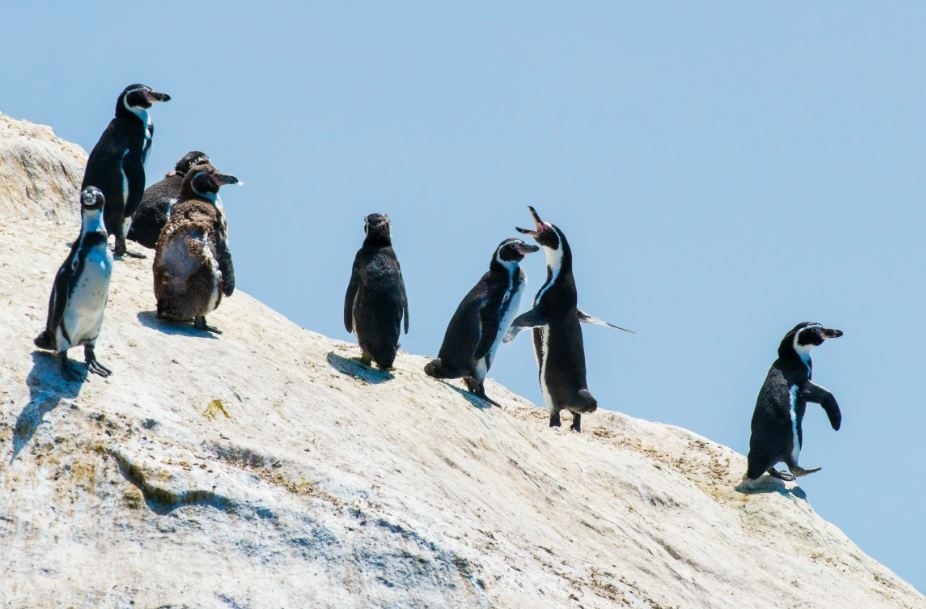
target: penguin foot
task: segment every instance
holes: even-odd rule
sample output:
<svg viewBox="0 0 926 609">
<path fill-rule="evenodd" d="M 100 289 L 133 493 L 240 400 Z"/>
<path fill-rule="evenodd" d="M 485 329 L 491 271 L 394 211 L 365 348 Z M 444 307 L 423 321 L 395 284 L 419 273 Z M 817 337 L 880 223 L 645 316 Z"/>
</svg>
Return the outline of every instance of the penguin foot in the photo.
<svg viewBox="0 0 926 609">
<path fill-rule="evenodd" d="M 789 471 L 796 477 L 800 477 L 820 471 L 823 467 L 807 468 L 803 468 L 799 466 L 789 467 Z"/>
<path fill-rule="evenodd" d="M 123 255 L 125 255 L 132 258 L 141 259 L 147 259 L 147 255 L 143 253 L 126 250 Z"/>
<path fill-rule="evenodd" d="M 193 324 L 195 328 L 211 332 L 217 334 L 222 334 L 222 331 L 215 327 L 207 324 L 205 316 L 199 316 L 194 318 Z"/>
<path fill-rule="evenodd" d="M 570 427 L 571 430 L 580 433 L 581 431 L 581 415 L 578 413 L 573 413 L 573 421 Z"/>
<path fill-rule="evenodd" d="M 372 367 L 372 356 L 368 353 L 364 351 L 362 355 L 358 357 L 350 358 L 354 361 L 356 361 L 367 367 Z"/>
<path fill-rule="evenodd" d="M 89 373 L 96 374 L 104 378 L 110 376 L 112 372 L 107 368 L 98 362 L 95 356 L 94 349 L 87 344 L 85 347 L 85 362 Z"/>
<path fill-rule="evenodd" d="M 83 381 L 83 376 L 79 368 L 67 358 L 66 352 L 59 353 L 60 371 L 62 376 L 66 379 L 72 381 Z"/>
<path fill-rule="evenodd" d="M 767 471 L 768 474 L 773 477 L 785 481 L 792 481 L 796 478 L 790 473 L 780 471 L 770 467 Z"/>
<path fill-rule="evenodd" d="M 486 395 L 483 382 L 473 377 L 464 377 L 463 380 L 467 387 L 468 391 L 488 403 L 497 407 L 501 407 L 501 405 L 490 398 Z"/>
<path fill-rule="evenodd" d="M 561 427 L 561 421 L 560 414 L 557 410 L 557 412 L 551 413 L 550 418 L 549 427 Z"/>
</svg>

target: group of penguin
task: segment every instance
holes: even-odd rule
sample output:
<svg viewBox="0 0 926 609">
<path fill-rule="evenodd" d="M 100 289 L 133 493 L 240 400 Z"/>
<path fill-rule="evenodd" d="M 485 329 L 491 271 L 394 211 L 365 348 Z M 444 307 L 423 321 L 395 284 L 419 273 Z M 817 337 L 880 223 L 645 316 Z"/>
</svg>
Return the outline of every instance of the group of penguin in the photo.
<svg viewBox="0 0 926 609">
<path fill-rule="evenodd" d="M 234 270 L 227 242 L 227 221 L 217 192 L 222 185 L 239 183 L 236 177 L 220 173 L 205 154 L 196 150 L 186 154 L 166 177 L 146 190 L 145 164 L 155 131 L 149 112 L 154 103 L 170 101 L 170 95 L 155 91 L 145 84 L 128 85 L 117 98 L 115 115 L 90 153 L 81 186 L 81 231 L 56 275 L 49 301 L 46 327 L 34 341 L 37 347 L 58 352 L 62 375 L 79 380 L 80 374 L 67 357 L 68 348 L 83 345 L 88 372 L 108 377 L 112 372 L 96 359 L 94 348 L 102 325 L 112 271 L 113 254 L 108 245 L 108 235 L 115 235 L 115 256 L 146 257 L 127 249 L 126 236 L 156 250 L 153 269 L 158 318 L 189 322 L 201 329 L 221 333 L 206 323 L 205 316 L 217 307 L 223 295 L 230 296 L 234 289 Z"/>
<path fill-rule="evenodd" d="M 118 96 L 115 115 L 89 155 L 81 190 L 81 231 L 56 275 L 50 297 L 46 327 L 33 342 L 40 348 L 57 352 L 62 376 L 80 380 L 79 370 L 67 359 L 68 348 L 83 345 L 87 372 L 106 377 L 112 373 L 96 359 L 94 348 L 102 325 L 114 257 L 107 236 L 115 235 L 115 256 L 146 257 L 127 250 L 126 237 L 155 250 L 153 273 L 158 317 L 219 334 L 219 329 L 206 324 L 206 316 L 234 291 L 234 271 L 228 243 L 228 225 L 218 193 L 222 185 L 240 183 L 236 177 L 220 173 L 203 152 L 191 151 L 182 157 L 164 179 L 145 190 L 145 164 L 155 130 L 148 111 L 154 103 L 170 101 L 170 96 L 140 84 L 131 84 Z M 594 412 L 599 404 L 588 388 L 581 323 L 597 324 L 632 332 L 579 310 L 571 248 L 563 231 L 529 207 L 535 229 L 515 229 L 536 241 L 536 246 L 514 237 L 502 241 L 492 254 L 488 270 L 459 303 L 448 325 L 438 355 L 423 368 L 426 374 L 437 379 L 462 378 L 471 394 L 497 406 L 485 393 L 484 381 L 501 344 L 511 342 L 522 330 L 531 328 L 542 396 L 550 413 L 549 426 L 560 427 L 562 410 L 572 412 L 571 430 L 581 431 L 581 414 Z M 802 422 L 808 401 L 822 405 L 835 431 L 841 426 L 841 413 L 833 394 L 812 382 L 811 348 L 843 333 L 812 322 L 802 322 L 786 333 L 758 396 L 752 420 L 748 468 L 743 480 L 749 486 L 764 474 L 787 481 L 819 470 L 797 464 L 803 441 Z M 393 248 L 389 216 L 371 213 L 364 220 L 365 238 L 355 257 L 344 303 L 344 327 L 358 338 L 362 364 L 391 370 L 398 351 L 400 333 L 409 329 L 409 304 L 400 265 Z M 520 261 L 542 248 L 546 256 L 547 275 L 527 312 L 517 315 L 526 280 Z M 778 462 L 786 463 L 789 473 L 774 469 Z"/>
</svg>

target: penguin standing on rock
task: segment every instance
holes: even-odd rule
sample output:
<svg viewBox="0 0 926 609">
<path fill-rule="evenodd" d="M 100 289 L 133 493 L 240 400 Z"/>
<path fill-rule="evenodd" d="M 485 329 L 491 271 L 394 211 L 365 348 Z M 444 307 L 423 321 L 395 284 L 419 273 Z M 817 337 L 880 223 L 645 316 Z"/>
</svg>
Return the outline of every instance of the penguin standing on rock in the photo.
<svg viewBox="0 0 926 609">
<path fill-rule="evenodd" d="M 486 396 L 483 383 L 497 350 L 512 320 L 517 313 L 522 293 L 526 285 L 526 276 L 519 264 L 526 254 L 539 250 L 538 246 L 527 244 L 521 240 L 512 238 L 504 241 L 497 247 L 490 262 L 489 269 L 461 301 L 448 326 L 437 358 L 428 363 L 424 369 L 427 374 L 435 378 L 463 378 L 470 392 L 493 404 L 498 405 Z"/>
<path fill-rule="evenodd" d="M 144 192 L 138 209 L 134 212 L 130 228 L 126 237 L 148 248 L 155 248 L 161 231 L 169 217 L 171 208 L 179 200 L 183 178 L 192 166 L 210 162 L 209 158 L 204 152 L 192 151 L 182 157 L 176 164 L 174 169 L 167 173 L 163 179 L 149 187 Z"/>
<path fill-rule="evenodd" d="M 169 101 L 170 95 L 153 91 L 150 87 L 142 84 L 132 84 L 125 88 L 118 98 L 114 117 L 89 155 L 81 189 L 91 185 L 98 187 L 106 199 L 104 218 L 107 231 L 115 236 L 115 254 L 119 256 L 126 255 L 144 258 L 142 254 L 131 253 L 126 250 L 125 236 L 130 227 L 132 216 L 141 201 L 145 185 L 145 174 L 144 165 L 151 146 L 154 128 L 148 111 L 154 103 Z"/>
<path fill-rule="evenodd" d="M 577 308 L 577 293 L 572 268 L 572 255 L 570 246 L 562 230 L 550 223 L 541 220 L 534 208 L 528 206 L 536 225 L 535 230 L 516 228 L 519 232 L 532 236 L 544 249 L 547 262 L 547 279 L 535 296 L 533 309 L 514 319 L 503 341 L 511 342 L 522 329 L 533 328 L 534 349 L 538 364 L 541 389 L 550 413 L 550 427 L 561 426 L 560 411 L 565 409 L 573 412 L 572 431 L 581 432 L 581 414 L 594 412 L 599 404 L 587 388 L 584 346 L 580 322 L 602 325 L 631 332 L 587 314 Z"/>
<path fill-rule="evenodd" d="M 219 334 L 220 330 L 207 324 L 205 316 L 217 308 L 223 295 L 231 296 L 235 286 L 234 269 L 228 243 L 227 221 L 218 194 L 219 188 L 224 185 L 240 183 L 236 177 L 219 173 L 215 167 L 207 163 L 192 167 L 182 181 L 180 201 L 173 207 L 169 221 L 161 232 L 157 245 L 153 267 L 158 318 L 182 321 L 193 321 L 194 327 Z"/>
<path fill-rule="evenodd" d="M 811 349 L 828 339 L 842 336 L 843 331 L 825 328 L 820 323 L 804 322 L 797 325 L 785 335 L 778 349 L 778 357 L 772 365 L 758 396 L 752 420 L 748 468 L 744 478 L 747 483 L 754 481 L 766 472 L 773 477 L 788 481 L 820 470 L 820 467 L 806 469 L 798 466 L 798 459 L 803 442 L 802 422 L 807 402 L 819 403 L 825 411 L 834 430 L 841 427 L 841 413 L 835 398 L 829 391 L 811 382 L 812 372 Z M 790 473 L 778 471 L 772 466 L 783 461 L 788 466 Z"/>
<path fill-rule="evenodd" d="M 407 335 L 409 325 L 408 302 L 403 278 L 398 260 L 392 247 L 390 221 L 388 216 L 375 213 L 367 216 L 364 221 L 365 240 L 355 257 L 344 305 L 344 323 L 348 332 L 355 333 L 362 351 L 361 362 L 368 367 L 373 360 L 382 370 L 390 370 L 396 357 L 401 324 L 404 316 L 404 330 Z"/>
<path fill-rule="evenodd" d="M 90 186 L 81 191 L 81 229 L 79 237 L 73 244 L 69 255 L 57 272 L 50 297 L 46 329 L 33 341 L 37 347 L 58 352 L 62 375 L 71 380 L 80 380 L 80 375 L 67 357 L 67 349 L 83 344 L 87 371 L 107 378 L 112 372 L 97 361 L 94 350 L 96 340 L 100 331 L 107 302 L 113 259 L 107 243 L 108 237 L 103 220 L 104 196 L 98 188 Z"/>
</svg>

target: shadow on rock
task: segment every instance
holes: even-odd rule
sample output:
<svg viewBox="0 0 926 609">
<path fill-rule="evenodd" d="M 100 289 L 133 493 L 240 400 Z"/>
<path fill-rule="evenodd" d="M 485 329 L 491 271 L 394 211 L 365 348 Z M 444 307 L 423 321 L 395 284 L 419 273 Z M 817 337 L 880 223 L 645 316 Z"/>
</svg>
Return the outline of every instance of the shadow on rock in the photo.
<svg viewBox="0 0 926 609">
<path fill-rule="evenodd" d="M 481 410 L 490 409 L 494 404 L 486 398 L 482 398 L 466 390 L 456 386 L 442 379 L 437 379 L 443 384 L 452 389 L 463 397 L 474 407 Z"/>
<path fill-rule="evenodd" d="M 172 335 L 180 335 L 203 338 L 217 339 L 218 337 L 212 332 L 194 327 L 191 322 L 177 321 L 163 319 L 159 319 L 155 311 L 142 311 L 137 314 L 137 318 L 142 325 L 159 331 L 165 334 Z"/>
<path fill-rule="evenodd" d="M 757 480 L 751 483 L 744 481 L 735 487 L 735 490 L 744 494 L 760 494 L 777 493 L 785 497 L 792 496 L 806 501 L 807 496 L 803 489 L 799 486 L 795 486 L 790 488 L 781 480 L 772 477 L 768 475 L 763 475 Z"/>
<path fill-rule="evenodd" d="M 365 381 L 372 384 L 378 384 L 395 378 L 390 372 L 367 366 L 356 360 L 343 357 L 332 351 L 327 354 L 327 360 L 330 366 L 342 374 Z"/>
<path fill-rule="evenodd" d="M 11 464 L 28 444 L 43 421 L 44 416 L 56 408 L 62 399 L 76 397 L 87 375 L 86 368 L 82 372 L 83 376 L 81 380 L 72 381 L 61 376 L 58 358 L 50 353 L 38 351 L 32 353 L 33 367 L 26 380 L 30 393 L 30 400 L 23 408 L 15 423 Z"/>
</svg>

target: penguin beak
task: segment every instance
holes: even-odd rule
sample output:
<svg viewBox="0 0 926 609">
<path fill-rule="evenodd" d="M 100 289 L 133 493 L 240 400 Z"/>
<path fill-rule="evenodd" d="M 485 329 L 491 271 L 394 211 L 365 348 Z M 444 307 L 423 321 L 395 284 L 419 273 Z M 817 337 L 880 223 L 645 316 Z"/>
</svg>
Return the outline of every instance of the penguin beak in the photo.
<svg viewBox="0 0 926 609">
<path fill-rule="evenodd" d="M 215 178 L 217 182 L 220 186 L 226 185 L 237 184 L 244 185 L 243 181 L 241 181 L 236 177 L 232 175 L 222 174 L 216 174 Z"/>
<path fill-rule="evenodd" d="M 514 246 L 515 250 L 522 256 L 526 256 L 527 254 L 535 252 L 539 250 L 539 246 L 527 244 L 528 243 L 516 243 Z"/>
<path fill-rule="evenodd" d="M 840 337 L 844 334 L 841 330 L 835 329 L 828 329 L 826 328 L 822 330 L 822 334 L 825 339 L 836 338 Z"/>
<path fill-rule="evenodd" d="M 170 101 L 171 96 L 165 93 L 158 92 L 154 91 L 146 91 L 146 97 L 149 103 L 164 102 Z"/>
<path fill-rule="evenodd" d="M 534 208 L 532 206 L 528 206 L 530 212 L 535 222 L 536 230 L 533 230 L 516 227 L 516 230 L 524 234 L 531 236 L 535 238 L 545 231 L 546 227 Z"/>
</svg>

